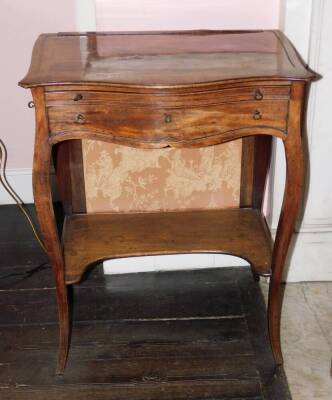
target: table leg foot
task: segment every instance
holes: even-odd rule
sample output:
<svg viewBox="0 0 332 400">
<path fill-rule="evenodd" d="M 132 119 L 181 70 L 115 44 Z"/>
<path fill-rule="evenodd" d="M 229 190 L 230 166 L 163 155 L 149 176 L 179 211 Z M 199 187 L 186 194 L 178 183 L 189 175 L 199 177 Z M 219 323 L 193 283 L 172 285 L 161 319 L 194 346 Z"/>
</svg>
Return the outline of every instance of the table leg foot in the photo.
<svg viewBox="0 0 332 400">
<path fill-rule="evenodd" d="M 59 321 L 59 343 L 58 358 L 56 370 L 56 375 L 63 375 L 66 366 L 70 344 L 71 328 L 69 311 L 68 300 L 68 290 L 66 285 L 60 285 L 62 286 L 57 288 L 57 293 Z"/>
<path fill-rule="evenodd" d="M 281 347 L 280 328 L 281 309 L 280 308 L 280 297 L 279 293 L 280 287 L 280 282 L 276 281 L 271 278 L 269 292 L 268 315 L 268 325 L 269 335 L 272 351 L 276 365 L 283 365 L 283 359 Z"/>
</svg>

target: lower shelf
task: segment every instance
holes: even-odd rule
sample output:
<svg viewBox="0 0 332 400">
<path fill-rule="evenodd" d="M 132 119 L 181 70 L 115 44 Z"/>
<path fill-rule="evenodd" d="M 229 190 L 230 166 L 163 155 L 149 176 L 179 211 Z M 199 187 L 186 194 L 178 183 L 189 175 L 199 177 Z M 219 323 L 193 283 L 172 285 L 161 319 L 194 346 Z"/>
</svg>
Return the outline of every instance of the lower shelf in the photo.
<svg viewBox="0 0 332 400">
<path fill-rule="evenodd" d="M 271 274 L 272 240 L 263 216 L 260 211 L 251 209 L 230 209 L 226 210 L 215 210 L 172 212 L 121 214 L 77 214 L 66 218 L 63 239 L 66 270 L 66 284 L 78 282 L 89 265 L 106 259 L 137 256 L 190 253 L 217 253 L 228 254 L 244 258 L 250 263 L 257 274 L 267 276 Z"/>
</svg>

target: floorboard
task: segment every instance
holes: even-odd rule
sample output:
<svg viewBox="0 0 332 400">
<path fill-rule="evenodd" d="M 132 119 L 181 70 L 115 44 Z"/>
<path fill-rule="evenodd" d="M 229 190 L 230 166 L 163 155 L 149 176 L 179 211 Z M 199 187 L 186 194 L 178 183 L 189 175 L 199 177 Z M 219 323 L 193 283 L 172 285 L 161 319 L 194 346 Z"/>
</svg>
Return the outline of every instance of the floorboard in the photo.
<svg viewBox="0 0 332 400">
<path fill-rule="evenodd" d="M 95 268 L 86 279 L 74 288 L 74 320 L 71 350 L 66 371 L 63 377 L 55 377 L 55 370 L 58 336 L 56 304 L 52 272 L 41 251 L 36 247 L 28 230 L 19 235 L 20 240 L 15 242 L 13 230 L 3 236 L 5 230 L 2 223 L 0 248 L 7 251 L 1 254 L 0 271 L 0 400 L 75 400 L 80 399 L 113 400 L 180 400 L 184 399 L 237 400 L 290 400 L 286 379 L 282 368 L 275 368 L 267 338 L 265 306 L 258 286 L 247 268 L 230 268 L 104 276 L 100 267 Z M 19 214 L 9 206 L 0 208 L 0 220 L 19 228 Z M 25 242 L 35 249 L 25 261 Z"/>
</svg>

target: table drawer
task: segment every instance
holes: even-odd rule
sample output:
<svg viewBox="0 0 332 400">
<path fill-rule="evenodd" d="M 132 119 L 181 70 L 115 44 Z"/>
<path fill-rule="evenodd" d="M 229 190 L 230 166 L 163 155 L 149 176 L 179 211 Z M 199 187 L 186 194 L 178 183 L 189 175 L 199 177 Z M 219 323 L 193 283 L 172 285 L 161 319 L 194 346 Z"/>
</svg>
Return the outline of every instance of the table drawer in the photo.
<svg viewBox="0 0 332 400">
<path fill-rule="evenodd" d="M 218 104 L 231 102 L 246 101 L 276 100 L 289 99 L 290 89 L 289 85 L 277 86 L 255 86 L 242 87 L 213 90 L 204 92 L 173 94 L 164 94 L 153 93 L 153 95 L 146 93 L 123 93 L 99 90 L 82 90 L 79 86 L 72 90 L 56 90 L 45 93 L 47 106 L 76 105 L 98 105 L 113 104 L 111 105 L 133 104 L 137 106 L 168 107 L 187 107 Z"/>
<path fill-rule="evenodd" d="M 87 131 L 107 133 L 116 136 L 140 141 L 181 140 L 194 140 L 212 135 L 244 128 L 261 126 L 274 128 L 285 131 L 288 108 L 288 100 L 276 100 L 278 101 L 242 102 L 227 103 L 221 105 L 190 108 L 146 108 L 138 107 L 134 108 L 85 105 L 61 107 L 48 107 L 50 134 L 56 134 L 71 131 Z"/>
</svg>

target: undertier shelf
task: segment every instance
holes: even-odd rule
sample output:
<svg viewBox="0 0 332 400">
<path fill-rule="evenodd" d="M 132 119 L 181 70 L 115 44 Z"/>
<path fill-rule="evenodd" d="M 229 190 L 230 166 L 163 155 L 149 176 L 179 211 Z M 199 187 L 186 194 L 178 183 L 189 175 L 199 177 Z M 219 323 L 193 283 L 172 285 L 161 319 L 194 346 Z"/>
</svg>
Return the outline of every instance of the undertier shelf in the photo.
<svg viewBox="0 0 332 400">
<path fill-rule="evenodd" d="M 216 253 L 227 254 L 241 257 L 248 261 L 256 274 L 264 276 L 271 276 L 272 243 L 270 234 L 263 215 L 259 210 L 249 209 L 228 209 L 224 210 L 213 210 L 195 211 L 116 214 L 112 213 L 98 214 L 76 214 L 66 218 L 63 240 L 66 270 L 66 284 L 78 282 L 82 277 L 88 266 L 102 260 L 122 257 L 156 255 L 192 253 Z"/>
</svg>

